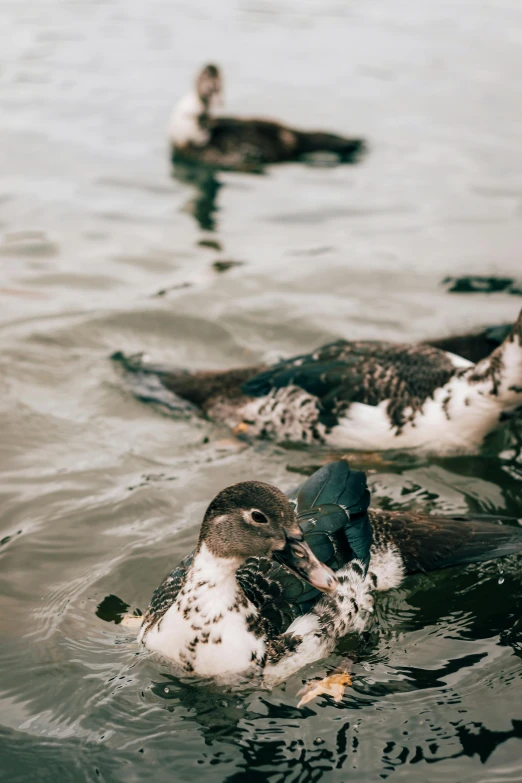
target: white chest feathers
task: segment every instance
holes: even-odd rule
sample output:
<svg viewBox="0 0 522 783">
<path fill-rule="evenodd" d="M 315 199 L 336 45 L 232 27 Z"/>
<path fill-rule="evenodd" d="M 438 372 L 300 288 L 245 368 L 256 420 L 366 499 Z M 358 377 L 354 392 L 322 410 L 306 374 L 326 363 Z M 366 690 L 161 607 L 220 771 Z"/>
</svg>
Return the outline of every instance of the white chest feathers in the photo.
<svg viewBox="0 0 522 783">
<path fill-rule="evenodd" d="M 210 134 L 208 130 L 201 125 L 201 119 L 206 111 L 204 106 L 201 100 L 196 93 L 190 93 L 183 98 L 175 107 L 172 112 L 169 123 L 169 138 L 172 144 L 179 147 L 183 147 L 189 144 L 200 146 L 207 144 L 210 138 Z"/>
<path fill-rule="evenodd" d="M 214 557 L 204 544 L 196 556 L 187 576 L 186 580 L 175 601 L 156 625 L 149 630 L 144 626 L 140 639 L 148 648 L 176 661 L 188 672 L 204 676 L 217 676 L 245 671 L 263 658 L 265 642 L 257 637 L 248 629 L 248 622 L 257 616 L 257 610 L 246 598 L 236 582 L 237 561 Z"/>
<path fill-rule="evenodd" d="M 438 388 L 415 414 L 410 407 L 405 407 L 403 413 L 406 423 L 399 429 L 391 422 L 388 412 L 389 400 L 385 400 L 376 406 L 353 402 L 325 440 L 331 445 L 365 450 L 416 449 L 424 453 L 446 454 L 464 452 L 471 453 L 479 450 L 486 436 L 500 424 L 500 415 L 503 409 L 503 399 L 491 392 L 491 382 L 471 384 L 465 375 L 452 377 L 445 385 Z"/>
</svg>

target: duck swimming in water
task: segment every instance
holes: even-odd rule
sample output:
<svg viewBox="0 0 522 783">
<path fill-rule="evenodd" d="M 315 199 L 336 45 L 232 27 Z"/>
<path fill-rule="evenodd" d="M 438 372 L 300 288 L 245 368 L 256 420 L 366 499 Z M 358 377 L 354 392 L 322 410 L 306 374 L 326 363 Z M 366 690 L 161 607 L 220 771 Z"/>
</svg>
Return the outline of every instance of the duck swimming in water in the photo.
<svg viewBox="0 0 522 783">
<path fill-rule="evenodd" d="M 522 551 L 522 529 L 489 521 L 429 516 L 419 513 L 369 510 L 370 497 L 365 475 L 340 461 L 324 466 L 287 496 L 274 486 L 254 481 L 242 482 L 221 491 L 206 510 L 196 550 L 162 582 L 155 592 L 142 623 L 139 639 L 151 650 L 175 661 L 186 674 L 217 677 L 240 674 L 259 676 L 272 683 L 283 680 L 304 665 L 329 655 L 342 635 L 365 628 L 373 610 L 373 592 L 397 587 L 408 574 L 490 559 Z"/>
<path fill-rule="evenodd" d="M 479 450 L 486 436 L 501 425 L 508 414 L 522 405 L 522 312 L 499 346 L 487 357 L 474 364 L 463 358 L 426 344 L 400 344 L 378 341 L 336 341 L 307 354 L 299 355 L 270 366 L 260 365 L 222 371 L 187 371 L 158 366 L 118 353 L 112 357 L 123 364 L 134 393 L 143 399 L 157 401 L 176 409 L 184 401 L 211 418 L 225 423 L 248 436 L 312 444 L 325 444 L 335 448 L 375 451 L 393 449 L 414 449 L 424 453 L 473 453 Z"/>
<path fill-rule="evenodd" d="M 222 79 L 219 69 L 214 65 L 208 64 L 202 69 L 196 80 L 194 89 L 175 106 L 169 124 L 169 136 L 172 160 L 191 161 L 218 169 L 255 171 L 268 164 L 299 160 L 310 153 L 323 152 L 334 153 L 342 162 L 353 162 L 363 148 L 363 140 L 346 138 L 331 133 L 302 131 L 274 121 L 256 118 L 227 117 L 214 114 L 221 102 L 222 90 Z"/>
</svg>

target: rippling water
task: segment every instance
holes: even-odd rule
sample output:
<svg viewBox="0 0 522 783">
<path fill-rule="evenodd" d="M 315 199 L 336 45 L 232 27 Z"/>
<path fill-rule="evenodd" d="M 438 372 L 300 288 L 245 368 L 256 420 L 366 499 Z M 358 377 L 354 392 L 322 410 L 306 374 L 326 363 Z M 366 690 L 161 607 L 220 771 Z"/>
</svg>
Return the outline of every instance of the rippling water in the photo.
<svg viewBox="0 0 522 783">
<path fill-rule="evenodd" d="M 283 781 L 353 780 L 516 781 L 522 780 L 522 584 L 520 558 L 411 578 L 397 591 L 380 597 L 376 624 L 363 639 L 346 639 L 332 659 L 312 665 L 271 693 L 257 690 L 234 692 L 178 680 L 139 650 L 131 633 L 96 616 L 96 606 L 109 594 L 143 610 L 158 580 L 193 546 L 203 510 L 216 491 L 235 480 L 257 477 L 287 488 L 324 459 L 323 452 L 291 451 L 269 444 L 244 447 L 210 422 L 168 416 L 131 398 L 107 358 L 113 350 L 147 350 L 152 356 L 190 367 L 224 367 L 301 351 L 334 337 L 421 339 L 514 319 L 522 301 L 517 295 L 448 293 L 443 278 L 458 275 L 520 277 L 522 175 L 520 167 L 522 11 L 518 2 L 466 0 L 438 3 L 277 0 L 49 2 L 5 0 L 0 4 L 0 233 L 0 420 L 2 463 L 0 708 L 1 778 L 11 781 Z M 184 170 L 169 178 L 163 133 L 171 105 L 207 58 L 224 65 L 229 109 L 368 137 L 371 152 L 357 167 L 282 166 L 260 177 L 228 174 L 201 180 Z M 442 460 L 361 456 L 377 503 L 445 512 L 499 512 L 521 516 L 521 461 L 517 445 L 498 443 L 488 456 Z M 296 709 L 301 682 L 332 669 L 344 654 L 353 659 L 354 684 L 340 705 L 326 698 Z"/>
</svg>

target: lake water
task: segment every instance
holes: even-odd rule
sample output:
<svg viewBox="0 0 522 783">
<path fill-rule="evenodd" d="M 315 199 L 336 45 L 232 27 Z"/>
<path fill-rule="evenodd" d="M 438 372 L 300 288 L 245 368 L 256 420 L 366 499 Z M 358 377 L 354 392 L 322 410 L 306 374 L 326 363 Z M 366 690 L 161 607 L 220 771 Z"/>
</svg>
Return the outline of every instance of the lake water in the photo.
<svg viewBox="0 0 522 783">
<path fill-rule="evenodd" d="M 508 294 L 449 294 L 441 282 L 448 274 L 520 277 L 522 217 L 522 7 L 513 0 L 455 0 L 433 4 L 379 0 L 221 0 L 104 0 L 3 0 L 0 4 L 0 425 L 2 453 L 0 547 L 0 779 L 8 781 L 289 781 L 460 781 L 511 783 L 522 780 L 522 591 L 521 558 L 409 578 L 399 590 L 379 598 L 376 624 L 363 639 L 347 639 L 331 659 L 310 666 L 273 691 L 227 691 L 179 681 L 138 649 L 131 633 L 96 616 L 96 607 L 109 594 L 144 610 L 157 582 L 193 547 L 205 506 L 220 487 L 255 477 L 289 488 L 326 458 L 323 453 L 236 444 L 227 431 L 203 420 L 175 419 L 132 398 L 108 358 L 114 350 L 145 351 L 155 358 L 190 367 L 226 367 L 301 352 L 336 337 L 414 340 L 514 320 L 522 299 Z M 171 106 L 207 59 L 223 65 L 229 111 L 278 117 L 290 123 L 367 137 L 371 151 L 358 166 L 280 166 L 261 176 L 222 174 L 214 181 L 192 181 L 182 172 L 170 177 L 164 134 Z M 500 444 L 487 456 L 440 460 L 361 457 L 353 461 L 368 470 L 375 504 L 432 511 L 522 514 L 520 449 Z M 340 704 L 324 698 L 297 710 L 301 682 L 332 670 L 344 654 L 353 660 L 354 683 Z M 219 261 L 243 262 L 221 273 L 213 265 Z"/>
</svg>

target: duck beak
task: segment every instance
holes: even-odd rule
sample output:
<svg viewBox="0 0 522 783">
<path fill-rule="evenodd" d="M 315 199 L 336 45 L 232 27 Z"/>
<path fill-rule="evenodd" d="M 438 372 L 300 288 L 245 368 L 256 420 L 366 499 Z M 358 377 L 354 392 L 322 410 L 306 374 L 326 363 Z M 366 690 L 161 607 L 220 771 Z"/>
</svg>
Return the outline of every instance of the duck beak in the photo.
<svg viewBox="0 0 522 783">
<path fill-rule="evenodd" d="M 304 539 L 302 533 L 295 534 L 284 528 L 286 542 L 283 549 L 274 553 L 274 557 L 281 563 L 322 592 L 330 593 L 335 591 L 338 586 L 338 581 L 333 571 L 316 557 Z"/>
</svg>

